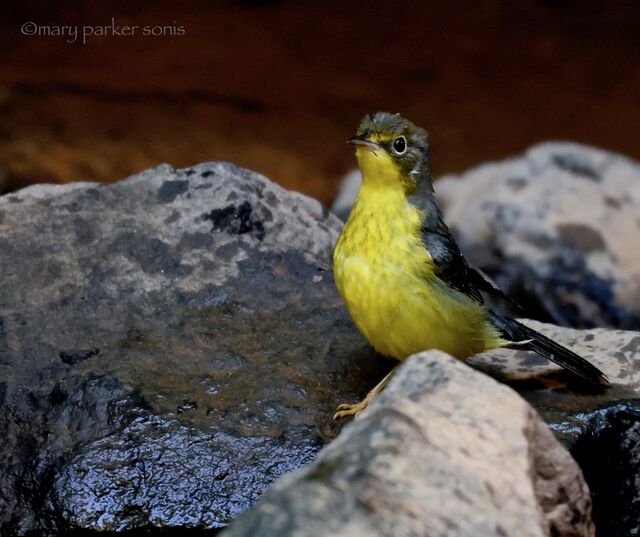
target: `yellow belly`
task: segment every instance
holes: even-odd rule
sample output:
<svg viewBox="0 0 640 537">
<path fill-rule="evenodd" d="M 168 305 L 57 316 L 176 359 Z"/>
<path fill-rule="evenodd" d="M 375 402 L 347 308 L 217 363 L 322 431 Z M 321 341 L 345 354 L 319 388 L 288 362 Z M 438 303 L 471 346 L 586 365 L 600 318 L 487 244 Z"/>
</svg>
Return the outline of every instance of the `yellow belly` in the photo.
<svg viewBox="0 0 640 537">
<path fill-rule="evenodd" d="M 338 240 L 334 253 L 334 276 L 337 287 L 357 327 L 379 353 L 401 360 L 414 353 L 431 348 L 439 349 L 461 359 L 503 344 L 496 330 L 489 324 L 483 307 L 465 295 L 447 288 L 433 273 L 433 262 L 421 243 L 419 231 L 421 213 L 402 196 L 397 199 L 390 193 L 362 192 Z"/>
</svg>

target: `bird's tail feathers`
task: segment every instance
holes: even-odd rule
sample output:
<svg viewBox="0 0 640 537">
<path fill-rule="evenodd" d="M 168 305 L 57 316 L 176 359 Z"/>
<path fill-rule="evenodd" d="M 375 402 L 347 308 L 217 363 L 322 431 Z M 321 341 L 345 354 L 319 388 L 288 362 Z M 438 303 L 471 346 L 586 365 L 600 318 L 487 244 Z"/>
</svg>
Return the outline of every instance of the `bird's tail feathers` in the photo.
<svg viewBox="0 0 640 537">
<path fill-rule="evenodd" d="M 506 340 L 512 341 L 521 348 L 529 349 L 572 372 L 591 384 L 598 385 L 608 384 L 608 380 L 605 374 L 589 362 L 580 356 L 538 332 L 515 320 L 490 311 L 490 317 L 492 322 L 502 333 Z"/>
</svg>

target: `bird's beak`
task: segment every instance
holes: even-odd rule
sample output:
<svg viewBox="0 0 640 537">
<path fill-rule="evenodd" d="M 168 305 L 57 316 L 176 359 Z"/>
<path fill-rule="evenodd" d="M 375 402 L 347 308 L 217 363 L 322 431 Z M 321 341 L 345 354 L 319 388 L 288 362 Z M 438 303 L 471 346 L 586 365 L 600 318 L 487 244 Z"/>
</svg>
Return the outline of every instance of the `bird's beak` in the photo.
<svg viewBox="0 0 640 537">
<path fill-rule="evenodd" d="M 347 140 L 347 143 L 355 145 L 356 147 L 360 147 L 364 149 L 369 151 L 374 152 L 380 149 L 380 146 L 373 142 L 362 136 L 353 136 Z"/>
</svg>

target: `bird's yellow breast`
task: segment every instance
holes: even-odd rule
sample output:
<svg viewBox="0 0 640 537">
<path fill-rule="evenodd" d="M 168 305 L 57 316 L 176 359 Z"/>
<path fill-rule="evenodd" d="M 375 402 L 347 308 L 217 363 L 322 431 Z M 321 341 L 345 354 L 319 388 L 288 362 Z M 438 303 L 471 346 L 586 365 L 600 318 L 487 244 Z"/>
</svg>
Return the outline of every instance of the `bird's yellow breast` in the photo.
<svg viewBox="0 0 640 537">
<path fill-rule="evenodd" d="M 387 166 L 379 156 L 370 153 L 358 155 L 363 177 L 363 183 L 354 206 L 338 240 L 334 252 L 334 276 L 337 287 L 358 329 L 380 353 L 402 360 L 413 353 L 435 347 L 462 359 L 497 345 L 487 321 L 485 312 L 481 305 L 457 291 L 448 289 L 435 275 L 433 261 L 421 242 L 420 229 L 423 213 L 409 202 L 400 182 L 393 180 L 394 169 Z"/>
</svg>

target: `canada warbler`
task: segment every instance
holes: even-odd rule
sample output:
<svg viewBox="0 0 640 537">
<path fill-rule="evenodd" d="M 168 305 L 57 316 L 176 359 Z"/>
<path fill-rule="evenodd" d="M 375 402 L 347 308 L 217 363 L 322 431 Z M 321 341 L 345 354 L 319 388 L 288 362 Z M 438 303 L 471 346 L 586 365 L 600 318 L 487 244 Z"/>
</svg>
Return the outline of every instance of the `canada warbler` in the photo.
<svg viewBox="0 0 640 537">
<path fill-rule="evenodd" d="M 401 361 L 414 353 L 428 349 L 440 349 L 461 360 L 493 348 L 512 346 L 533 351 L 567 369 L 592 384 L 607 384 L 606 376 L 588 361 L 516 320 L 500 315 L 484 304 L 483 293 L 508 300 L 504 293 L 479 271 L 467 263 L 444 221 L 435 200 L 430 168 L 430 158 L 426 132 L 397 114 L 380 112 L 363 118 L 356 136 L 347 141 L 356 146 L 356 156 L 362 175 L 362 183 L 355 203 L 335 247 L 333 258 L 336 285 L 358 329 L 378 352 Z M 371 398 L 381 391 L 392 375 L 392 370 L 360 403 L 340 405 L 334 418 L 355 415 L 366 407 Z"/>
</svg>

